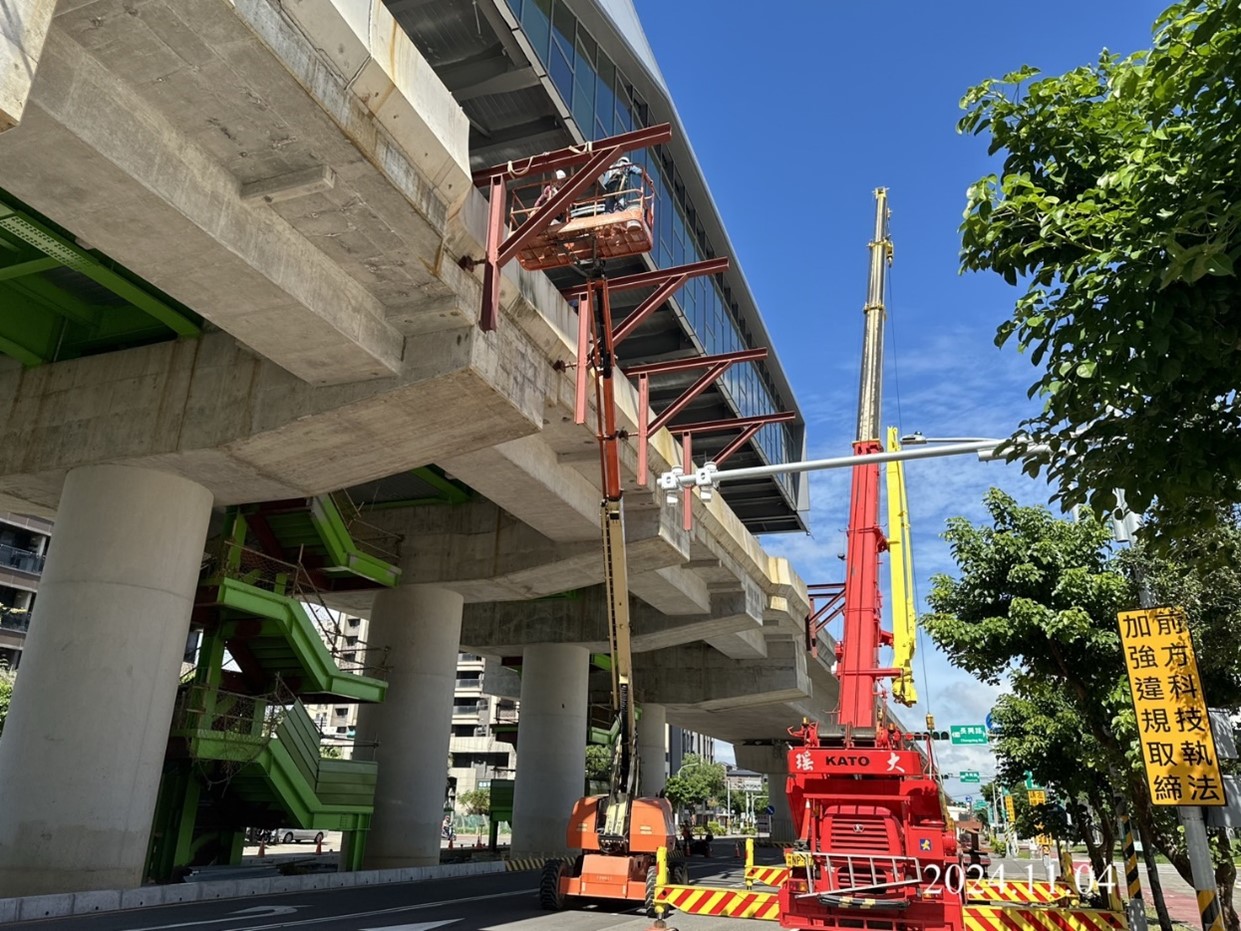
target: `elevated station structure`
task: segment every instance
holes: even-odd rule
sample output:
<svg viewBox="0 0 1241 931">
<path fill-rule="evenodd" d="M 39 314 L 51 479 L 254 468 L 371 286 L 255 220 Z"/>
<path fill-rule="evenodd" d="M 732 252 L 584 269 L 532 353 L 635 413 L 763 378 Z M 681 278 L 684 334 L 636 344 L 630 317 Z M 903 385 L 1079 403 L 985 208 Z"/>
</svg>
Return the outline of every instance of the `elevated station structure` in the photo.
<svg viewBox="0 0 1241 931">
<path fill-rule="evenodd" d="M 162 867 L 185 865 L 182 853 L 235 850 L 234 824 L 196 816 L 216 837 L 184 832 L 174 814 L 219 807 L 210 792 L 160 789 L 178 752 L 210 758 L 270 817 L 331 818 L 354 834 L 350 864 L 418 866 L 436 860 L 458 651 L 520 668 L 518 758 L 538 760 L 536 783 L 517 781 L 515 851 L 553 852 L 582 783 L 592 653 L 603 648 L 596 436 L 578 420 L 573 272 L 503 269 L 494 328 L 480 327 L 489 206 L 473 175 L 480 168 L 659 121 L 673 124 L 672 140 L 657 150 L 631 153 L 657 184 L 657 265 L 722 258 L 728 243 L 629 4 L 276 0 L 16 0 L 15 30 L 0 50 L 0 453 L 0 508 L 57 517 L 0 754 L 0 785 L 17 803 L 0 808 L 0 896 L 135 885 L 153 870 L 151 837 L 163 832 Z M 836 681 L 805 646 L 806 587 L 785 561 L 766 555 L 753 532 L 800 529 L 805 487 L 771 479 L 691 502 L 692 530 L 643 480 L 681 462 L 690 426 L 793 411 L 738 445 L 738 430 L 694 433 L 695 458 L 735 446 L 733 464 L 801 456 L 801 422 L 774 353 L 740 364 L 637 445 L 644 407 L 638 383 L 617 384 L 617 413 L 629 437 L 623 452 L 636 665 L 647 727 L 665 720 L 733 742 L 779 738 L 792 721 L 836 707 Z M 621 368 L 647 366 L 650 409 L 661 411 L 695 374 L 649 367 L 695 355 L 771 348 L 734 256 L 730 268 L 667 294 L 621 349 Z M 305 753 L 306 721 L 294 714 L 273 723 L 258 706 L 276 672 L 303 697 L 359 700 L 358 741 L 375 747 L 374 765 L 342 789 L 339 770 Z M 370 617 L 365 669 L 345 669 L 309 648 L 293 603 L 307 579 L 326 604 Z M 364 545 L 359 523 L 325 520 L 314 504 L 345 488 L 368 526 L 401 540 L 388 556 Z M 189 629 L 202 628 L 214 651 L 190 684 L 177 678 Z M 221 718 L 273 740 L 211 742 Z M 265 571 L 222 554 L 254 549 Z M 245 681 L 225 683 L 224 651 Z M 638 258 L 608 274 L 651 272 Z M 655 293 L 649 286 L 626 297 L 635 309 Z"/>
</svg>

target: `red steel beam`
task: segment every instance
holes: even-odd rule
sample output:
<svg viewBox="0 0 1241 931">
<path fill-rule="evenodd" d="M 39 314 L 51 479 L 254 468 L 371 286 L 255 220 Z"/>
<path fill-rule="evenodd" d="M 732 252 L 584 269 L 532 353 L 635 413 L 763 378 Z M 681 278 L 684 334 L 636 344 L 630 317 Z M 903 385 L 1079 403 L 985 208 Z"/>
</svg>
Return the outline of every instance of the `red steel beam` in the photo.
<svg viewBox="0 0 1241 931">
<path fill-rule="evenodd" d="M 612 291 L 626 290 L 644 287 L 656 287 L 656 291 L 645 299 L 616 329 L 614 336 L 614 345 L 618 344 L 629 335 L 655 310 L 661 305 L 690 278 L 720 273 L 728 269 L 730 260 L 726 257 L 720 257 L 666 269 L 660 269 L 608 279 L 608 286 Z M 566 298 L 571 299 L 573 295 L 581 294 L 581 287 L 566 293 Z"/>
<path fill-rule="evenodd" d="M 757 423 L 760 427 L 770 423 L 783 422 L 796 419 L 796 412 L 779 412 L 779 413 L 749 417 L 706 421 L 689 424 L 683 424 L 670 428 L 672 432 L 677 434 L 690 433 L 703 433 L 718 432 L 739 427 L 745 427 Z"/>
<path fill-rule="evenodd" d="M 753 349 L 715 355 L 688 357 L 626 367 L 624 371 L 627 376 L 661 374 L 683 371 L 713 364 L 718 361 L 726 361 L 730 363 L 760 360 L 769 355 L 766 348 Z"/>
<path fill-rule="evenodd" d="M 473 183 L 477 186 L 489 183 L 496 175 L 514 179 L 531 173 L 539 174 L 584 164 L 589 160 L 594 152 L 601 148 L 619 148 L 627 151 L 669 142 L 672 136 L 670 123 L 662 123 L 588 143 L 583 146 L 570 146 L 522 159 L 513 160 L 474 172 L 472 176 Z"/>
<path fill-rule="evenodd" d="M 500 268 L 517 255 L 529 239 L 546 229 L 554 218 L 563 214 L 575 197 L 592 184 L 600 173 L 614 162 L 621 153 L 669 141 L 671 137 L 671 124 L 664 123 L 611 137 L 580 147 L 569 147 L 531 157 L 515 165 L 511 162 L 473 173 L 473 184 L 490 186 L 489 215 L 483 277 L 483 303 L 480 315 L 480 329 L 493 331 L 497 323 L 500 299 Z M 560 168 L 581 166 L 551 198 L 537 209 L 515 230 L 503 239 L 505 216 L 508 204 L 507 180 L 533 172 L 539 174 Z"/>
<path fill-rule="evenodd" d="M 734 363 L 765 358 L 768 351 L 764 348 L 711 356 L 705 356 L 671 360 L 632 367 L 626 370 L 626 375 L 637 375 L 639 383 L 638 436 L 638 485 L 644 487 L 646 483 L 647 465 L 647 445 L 650 434 L 663 428 L 667 423 L 716 380 Z M 664 411 L 652 421 L 650 415 L 650 400 L 649 378 L 651 374 L 657 374 L 691 370 L 704 367 L 708 369 L 693 385 L 684 392 Z"/>
</svg>

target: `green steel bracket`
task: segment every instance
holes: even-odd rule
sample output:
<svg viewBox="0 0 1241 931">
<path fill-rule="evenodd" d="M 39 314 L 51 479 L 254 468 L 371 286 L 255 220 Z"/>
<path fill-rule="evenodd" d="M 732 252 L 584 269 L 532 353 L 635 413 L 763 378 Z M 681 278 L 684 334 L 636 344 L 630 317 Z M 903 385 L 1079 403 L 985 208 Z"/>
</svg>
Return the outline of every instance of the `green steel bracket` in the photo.
<svg viewBox="0 0 1241 931">
<path fill-rule="evenodd" d="M 219 581 L 216 594 L 216 604 L 248 617 L 264 618 L 275 623 L 305 672 L 308 680 L 306 691 L 319 692 L 366 702 L 382 701 L 388 686 L 387 682 L 370 677 L 351 674 L 340 671 L 306 611 L 294 598 L 271 592 L 232 578 L 224 578 Z"/>
<path fill-rule="evenodd" d="M 73 242 L 32 217 L 0 201 L 0 228 L 30 245 L 58 263 L 75 271 L 90 279 L 169 328 L 179 336 L 198 336 L 202 328 L 182 312 L 121 275 L 107 261 L 88 252 Z"/>
<path fill-rule="evenodd" d="M 344 518 L 336 504 L 328 494 L 312 498 L 310 505 L 310 517 L 317 534 L 324 544 L 331 565 L 342 568 L 357 576 L 368 579 L 386 587 L 395 587 L 399 582 L 401 570 L 379 558 L 362 551 L 351 537 Z"/>
</svg>

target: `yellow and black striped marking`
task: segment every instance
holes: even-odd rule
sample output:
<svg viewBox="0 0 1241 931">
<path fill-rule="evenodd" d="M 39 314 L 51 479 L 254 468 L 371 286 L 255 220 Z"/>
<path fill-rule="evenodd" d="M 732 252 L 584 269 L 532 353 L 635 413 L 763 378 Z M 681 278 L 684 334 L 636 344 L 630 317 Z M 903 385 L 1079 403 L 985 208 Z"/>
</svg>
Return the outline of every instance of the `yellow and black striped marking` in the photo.
<svg viewBox="0 0 1241 931">
<path fill-rule="evenodd" d="M 1224 926 L 1221 910 L 1214 890 L 1196 892 L 1201 916 L 1201 920 L 1204 931 L 1224 931 Z"/>
<path fill-rule="evenodd" d="M 770 866 L 752 865 L 746 867 L 745 880 L 749 883 L 758 883 L 778 887 L 786 881 L 791 871 L 788 866 Z"/>
<path fill-rule="evenodd" d="M 1032 904 L 1052 904 L 1072 901 L 1075 905 L 1079 898 L 1075 892 L 1067 886 L 1043 881 L 971 879 L 966 882 L 965 897 L 967 901 L 983 903 L 996 902 L 1006 902 Z"/>
<path fill-rule="evenodd" d="M 1123 914 L 1107 910 L 1074 908 L 966 905 L 963 909 L 965 931 L 1126 931 L 1126 921 Z"/>
<path fill-rule="evenodd" d="M 656 889 L 656 903 L 671 906 L 684 913 L 710 915 L 723 917 L 750 918 L 775 921 L 779 919 L 778 892 L 755 892 L 737 888 L 667 885 Z"/>
<path fill-rule="evenodd" d="M 530 857 L 524 858 L 510 859 L 506 861 L 506 871 L 528 871 L 540 869 L 544 866 L 548 858 L 544 857 Z"/>
</svg>

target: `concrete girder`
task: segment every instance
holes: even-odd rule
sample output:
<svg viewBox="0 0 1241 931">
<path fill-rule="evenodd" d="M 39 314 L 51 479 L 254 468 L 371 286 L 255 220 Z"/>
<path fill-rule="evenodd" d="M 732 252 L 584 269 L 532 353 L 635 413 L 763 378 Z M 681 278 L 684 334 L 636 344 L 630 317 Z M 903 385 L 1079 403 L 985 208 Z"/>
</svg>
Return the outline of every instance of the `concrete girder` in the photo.
<svg viewBox="0 0 1241 931">
<path fill-rule="evenodd" d="M 0 29 L 0 133 L 11 128 L 20 122 L 40 60 L 42 49 L 56 5 L 56 0 L 16 0 L 6 5 L 4 22 Z"/>
<path fill-rule="evenodd" d="M 732 660 L 705 644 L 694 643 L 644 654 L 635 659 L 634 677 L 639 686 L 639 698 L 673 707 L 694 706 L 701 711 L 712 712 L 731 711 L 753 705 L 794 702 L 808 698 L 811 688 L 805 653 L 799 646 L 787 641 L 775 641 L 768 644 L 768 657 L 756 660 Z"/>
<path fill-rule="evenodd" d="M 0 495 L 19 500 L 22 508 L 55 509 L 64 474 L 73 467 L 104 462 L 122 463 L 181 475 L 210 489 L 219 505 L 317 494 L 421 466 L 458 449 L 477 447 L 538 429 L 539 370 L 519 340 L 492 340 L 473 327 L 454 333 L 429 334 L 419 342 L 425 351 L 405 363 L 400 378 L 317 389 L 240 347 L 231 337 L 218 332 L 193 341 L 165 343 L 24 370 L 15 364 L 0 369 Z"/>
<path fill-rule="evenodd" d="M 555 542 L 487 500 L 451 507 L 433 506 L 376 512 L 367 516 L 370 523 L 401 536 L 402 584 L 428 584 L 446 587 L 463 595 L 467 603 L 516 601 L 541 598 L 598 585 L 602 576 L 601 544 L 598 537 L 567 543 Z M 629 571 L 644 573 L 684 558 L 684 533 L 654 510 L 648 510 L 625 522 Z M 328 598 L 335 607 L 355 613 L 367 614 L 374 591 L 338 592 Z"/>
<path fill-rule="evenodd" d="M 338 6 L 334 50 L 347 48 L 359 70 L 346 78 L 323 49 L 322 36 L 302 31 L 268 0 L 178 2 L 151 0 L 132 11 L 118 0 L 63 4 L 50 30 L 23 126 L 0 139 L 0 184 L 274 361 L 311 383 L 330 384 L 391 375 L 400 369 L 404 333 L 462 325 L 477 316 L 467 276 L 442 254 L 446 218 L 469 192 L 468 121 L 399 28 L 379 39 L 390 17 L 381 3 L 319 0 L 297 5 L 304 14 L 318 6 L 324 23 Z M 276 184 L 316 166 L 331 172 L 332 189 L 267 206 L 245 201 L 241 192 L 257 183 Z"/>
<path fill-rule="evenodd" d="M 582 644 L 595 652 L 606 652 L 608 648 L 606 601 L 601 585 L 572 597 L 534 602 L 496 602 L 466 606 L 462 630 L 462 649 L 495 656 L 520 655 L 526 647 L 533 644 L 565 642 Z M 760 627 L 759 606 L 744 591 L 712 595 L 710 614 L 667 616 L 631 597 L 632 648 L 635 654 L 669 649 L 702 640 Z"/>
</svg>

